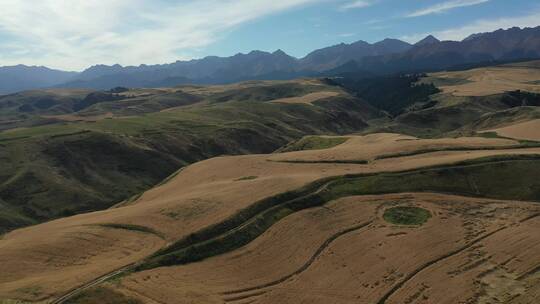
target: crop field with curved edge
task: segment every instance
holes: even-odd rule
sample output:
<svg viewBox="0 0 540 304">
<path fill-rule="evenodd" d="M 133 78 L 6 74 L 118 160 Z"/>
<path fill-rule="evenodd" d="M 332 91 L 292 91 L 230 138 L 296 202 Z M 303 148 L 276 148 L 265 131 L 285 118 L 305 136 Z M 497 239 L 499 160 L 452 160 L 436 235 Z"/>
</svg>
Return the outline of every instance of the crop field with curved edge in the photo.
<svg viewBox="0 0 540 304">
<path fill-rule="evenodd" d="M 428 77 L 422 80 L 422 82 L 433 83 L 446 93 L 450 93 L 456 96 L 484 96 L 494 94 L 503 93 L 509 91 L 519 90 L 540 93 L 540 83 L 533 81 L 540 79 L 539 61 L 531 61 L 529 62 L 505 64 L 493 67 L 485 67 L 463 71 L 430 73 Z"/>
<path fill-rule="evenodd" d="M 387 133 L 362 136 L 349 135 L 341 144 L 324 149 L 253 155 L 217 157 L 188 166 L 131 202 L 106 210 L 69 217 L 9 232 L 0 241 L 0 264 L 7 274 L 0 277 L 0 298 L 59 303 L 87 303 L 88 299 L 110 296 L 126 303 L 325 303 L 332 301 L 343 303 L 453 303 L 475 299 L 498 299 L 496 303 L 505 303 L 509 296 L 498 287 L 514 283 L 523 292 L 513 298 L 525 300 L 537 289 L 538 234 L 529 233 L 540 226 L 540 204 L 540 184 L 534 177 L 540 163 L 540 148 L 523 145 L 511 139 L 473 137 L 464 138 L 424 139 Z M 385 218 L 385 210 L 426 210 L 431 217 L 422 214 L 409 225 L 389 223 Z M 445 298 L 448 288 L 463 291 L 452 298 Z M 486 181 L 494 175 L 499 175 L 499 185 Z M 16 257 L 26 262 L 10 263 Z"/>
<path fill-rule="evenodd" d="M 0 304 L 540 304 L 540 7 L 537 0 L 501 1 L 477 0 L 386 1 L 380 0 L 206 0 L 18 1 L 0 0 L 0 167 Z M 296 31 L 299 19 L 306 31 Z M 367 26 L 350 27 L 352 20 Z"/>
<path fill-rule="evenodd" d="M 535 203 L 498 201 L 434 194 L 407 193 L 393 195 L 349 197 L 330 202 L 324 206 L 298 212 L 279 222 L 250 244 L 235 251 L 199 262 L 181 266 L 163 267 L 128 275 L 116 288 L 123 293 L 134 296 L 139 294 L 157 302 L 171 303 L 178 299 L 203 303 L 274 303 L 278 301 L 288 303 L 325 303 L 329 301 L 365 303 L 413 303 L 415 298 L 429 300 L 433 303 L 455 303 L 479 296 L 483 293 L 482 280 L 484 273 L 504 266 L 505 261 L 511 258 L 522 262 L 514 261 L 507 271 L 516 276 L 523 275 L 537 267 L 537 261 L 525 258 L 533 256 L 538 248 L 538 236 L 531 234 L 525 237 L 523 233 L 540 225 L 540 219 L 536 217 L 540 209 Z M 434 216 L 420 228 L 389 224 L 383 219 L 385 207 L 420 206 L 430 211 Z M 447 298 L 447 289 L 471 285 L 452 298 Z M 493 239 L 506 239 L 506 245 L 485 250 L 487 244 L 493 245 Z M 510 242 L 521 248 L 509 255 Z M 440 266 L 452 270 L 441 271 Z"/>
<path fill-rule="evenodd" d="M 149 189 L 183 166 L 216 156 L 272 152 L 293 140 L 309 135 L 324 134 L 348 134 L 365 128 L 369 119 L 380 117 L 379 111 L 338 87 L 326 84 L 321 80 L 255 81 L 219 86 L 188 86 L 160 89 L 128 89 L 120 94 L 106 91 L 95 91 L 78 99 L 73 96 L 68 99 L 43 94 L 41 99 L 39 91 L 5 96 L 0 99 L 0 159 L 3 165 L 0 174 L 0 196 L 4 207 L 0 213 L 0 233 L 62 217 L 106 209 Z M 20 125 L 3 123 L 5 119 L 11 120 L 8 112 L 17 109 L 20 103 L 38 102 L 46 97 L 58 112 L 52 110 L 33 111 L 31 117 L 22 121 Z M 319 100 L 312 105 L 270 102 L 276 99 L 297 97 L 318 92 L 333 91 L 340 95 Z M 89 107 L 73 112 L 81 107 L 80 103 Z M 67 122 L 65 115 L 72 117 Z"/>
<path fill-rule="evenodd" d="M 540 119 L 536 119 L 517 123 L 508 126 L 504 126 L 500 128 L 489 130 L 486 132 L 494 132 L 502 137 L 514 138 L 516 139 L 525 140 L 540 141 Z"/>
</svg>

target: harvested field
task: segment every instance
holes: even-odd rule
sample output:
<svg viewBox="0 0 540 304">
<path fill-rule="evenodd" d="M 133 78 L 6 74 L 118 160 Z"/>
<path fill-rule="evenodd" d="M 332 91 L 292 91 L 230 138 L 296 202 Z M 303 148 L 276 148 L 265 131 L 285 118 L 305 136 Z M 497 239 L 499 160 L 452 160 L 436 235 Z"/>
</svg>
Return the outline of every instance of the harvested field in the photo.
<svg viewBox="0 0 540 304">
<path fill-rule="evenodd" d="M 421 81 L 428 83 L 432 82 L 440 88 L 445 93 L 450 93 L 456 96 L 484 96 L 518 90 L 540 93 L 540 70 L 538 67 L 538 61 L 515 64 L 510 64 L 493 67 L 478 68 L 470 70 L 453 72 L 442 72 L 429 74 L 429 77 Z"/>
<path fill-rule="evenodd" d="M 521 140 L 527 140 L 540 141 L 540 119 L 537 119 L 528 121 L 521 122 L 500 128 L 489 130 L 485 132 L 496 132 L 499 136 L 518 139 Z"/>
<path fill-rule="evenodd" d="M 270 102 L 279 103 L 292 103 L 307 104 L 311 104 L 316 101 L 327 98 L 332 97 L 338 96 L 340 94 L 337 92 L 327 92 L 325 91 L 321 92 L 311 93 L 303 96 L 287 98 L 277 99 Z"/>
<path fill-rule="evenodd" d="M 150 254 L 165 244 L 161 238 L 150 233 L 146 233 L 124 229 L 116 229 L 100 226 L 76 226 L 69 229 L 57 230 L 48 230 L 46 236 L 42 235 L 37 238 L 4 238 L 0 243 L 2 274 L 0 284 L 2 290 L 14 290 L 8 298 L 15 298 L 23 300 L 42 300 L 50 298 L 56 290 L 68 290 L 74 287 L 72 281 L 65 278 L 70 277 L 77 281 L 85 282 L 128 264 L 135 262 Z M 17 263 L 13 263 L 13 256 L 17 256 Z M 14 233 L 24 232 L 22 228 Z M 1 290 L 2 298 L 6 297 Z M 59 270 L 63 275 L 59 276 Z"/>
<path fill-rule="evenodd" d="M 162 303 L 328 303 L 413 303 L 417 300 L 433 303 L 452 303 L 465 302 L 483 293 L 483 285 L 474 283 L 484 272 L 499 266 L 512 256 L 523 262 L 508 271 L 518 277 L 537 267 L 537 261 L 528 256 L 538 249 L 539 237 L 532 234 L 525 236 L 518 232 L 532 229 L 540 224 L 540 218 L 534 217 L 540 210 L 536 204 L 466 198 L 462 197 L 431 194 L 408 193 L 391 195 L 350 197 L 333 201 L 322 207 L 302 211 L 285 218 L 247 246 L 233 252 L 197 263 L 182 266 L 159 268 L 131 275 L 122 280 L 119 290 L 128 290 Z M 383 210 L 395 206 L 418 206 L 430 210 L 434 217 L 419 228 L 393 226 L 382 219 Z M 519 251 L 510 254 L 503 248 L 492 247 L 499 238 L 519 247 Z M 448 297 L 447 281 L 461 285 L 454 288 L 464 291 Z M 174 299 L 186 299 L 178 302 Z"/>
<path fill-rule="evenodd" d="M 218 157 L 188 166 L 167 182 L 148 191 L 137 199 L 122 207 L 65 218 L 11 232 L 0 239 L 0 267 L 8 270 L 9 275 L 0 277 L 0 298 L 36 301 L 56 298 L 97 278 L 133 263 L 142 261 L 159 250 L 204 229 L 228 219 L 264 199 L 298 189 L 323 178 L 352 174 L 369 174 L 410 170 L 499 155 L 539 155 L 540 148 L 525 148 L 517 146 L 518 142 L 504 139 L 468 138 L 425 140 L 396 134 L 376 134 L 365 136 L 349 136 L 347 142 L 329 149 L 291 152 L 278 154 Z M 346 303 L 363 293 L 370 302 L 381 299 L 392 287 L 423 264 L 458 249 L 486 233 L 510 224 L 521 225 L 518 221 L 537 212 L 535 204 L 421 194 L 387 195 L 340 198 L 314 208 L 289 212 L 261 235 L 243 247 L 191 264 L 147 270 L 122 278 L 118 286 L 120 293 L 147 303 L 178 303 L 179 298 L 198 303 L 244 302 L 254 300 L 271 303 L 283 298 L 282 303 L 297 303 L 328 300 L 332 295 Z M 431 211 L 432 217 L 419 228 L 394 227 L 381 218 L 386 206 L 415 205 Z M 485 205 L 513 207 L 497 208 L 476 224 L 464 224 L 467 214 Z M 368 164 L 317 163 L 318 159 L 337 161 L 367 159 Z M 386 250 L 398 250 L 400 259 L 392 262 Z M 288 163 L 283 161 L 297 159 L 315 160 L 313 163 Z M 398 300 L 404 289 L 400 288 L 388 301 Z M 425 252 L 412 250 L 428 246 L 438 249 Z M 310 287 L 313 292 L 300 294 L 294 290 Z M 357 284 L 364 275 L 368 286 L 360 288 Z M 22 256 L 25 263 L 11 263 Z M 113 284 L 107 283 L 107 288 L 118 288 Z M 355 244 L 349 250 L 343 247 L 349 244 Z M 276 247 L 277 238 L 283 243 Z M 276 267 L 278 261 L 284 267 Z M 397 266 L 398 272 L 390 271 Z"/>
<path fill-rule="evenodd" d="M 489 139 L 476 137 L 451 139 L 447 138 L 439 139 L 420 139 L 410 136 L 386 133 L 387 134 L 372 134 L 364 136 L 350 136 L 346 142 L 329 149 L 314 151 L 300 151 L 288 153 L 276 154 L 268 158 L 270 161 L 287 161 L 296 160 L 317 162 L 318 161 L 347 161 L 362 160 L 367 161 L 379 159 L 431 152 L 442 151 L 494 148 L 505 148 L 514 146 L 519 143 L 515 141 L 502 139 Z"/>
</svg>

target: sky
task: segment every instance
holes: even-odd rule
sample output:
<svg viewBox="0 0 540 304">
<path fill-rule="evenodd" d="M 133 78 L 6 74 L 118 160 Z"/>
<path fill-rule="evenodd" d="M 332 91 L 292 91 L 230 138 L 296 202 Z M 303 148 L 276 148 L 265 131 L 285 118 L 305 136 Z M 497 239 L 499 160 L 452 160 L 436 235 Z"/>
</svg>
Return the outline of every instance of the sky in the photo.
<svg viewBox="0 0 540 304">
<path fill-rule="evenodd" d="M 318 48 L 361 40 L 372 43 L 387 38 L 395 38 L 414 43 L 430 33 L 442 40 L 460 40 L 471 34 L 515 26 L 532 27 L 540 25 L 540 1 L 534 0 L 246 0 L 0 0 L 0 66 L 21 64 L 45 66 L 64 70 L 79 71 L 96 64 L 112 64 L 131 65 L 164 63 L 200 58 L 211 55 L 228 56 L 253 50 L 273 51 L 280 49 L 291 55 L 299 58 Z"/>
</svg>

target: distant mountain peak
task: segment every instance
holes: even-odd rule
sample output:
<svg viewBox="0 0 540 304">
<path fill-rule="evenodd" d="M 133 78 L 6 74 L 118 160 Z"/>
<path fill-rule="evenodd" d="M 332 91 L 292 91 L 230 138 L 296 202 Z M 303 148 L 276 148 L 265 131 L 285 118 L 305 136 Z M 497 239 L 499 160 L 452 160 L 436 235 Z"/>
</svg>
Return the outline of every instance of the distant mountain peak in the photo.
<svg viewBox="0 0 540 304">
<path fill-rule="evenodd" d="M 415 46 L 419 46 L 428 45 L 441 42 L 441 41 L 432 35 L 428 35 L 428 36 L 421 40 L 416 43 Z"/>
<path fill-rule="evenodd" d="M 480 37 L 486 34 L 484 33 L 475 33 L 473 34 L 472 34 L 462 40 L 463 41 L 470 41 Z"/>
<path fill-rule="evenodd" d="M 392 38 L 386 38 L 382 40 L 375 43 L 376 44 L 382 44 L 398 42 L 404 42 L 398 39 Z"/>
<path fill-rule="evenodd" d="M 505 29 L 501 28 L 495 31 L 489 32 L 478 33 L 472 34 L 461 41 L 470 41 L 475 40 L 479 38 L 494 38 L 492 39 L 500 38 L 504 36 L 534 35 L 538 35 L 540 32 L 540 26 L 535 27 L 522 27 L 524 28 L 516 27 L 512 27 Z"/>
<path fill-rule="evenodd" d="M 378 47 L 382 47 L 395 49 L 395 51 L 400 52 L 411 47 L 412 46 L 408 43 L 398 39 L 388 38 L 385 39 L 380 41 L 373 44 L 373 46 Z"/>
<path fill-rule="evenodd" d="M 257 50 L 253 50 L 249 52 L 248 55 L 265 55 L 269 53 L 263 51 Z"/>
<path fill-rule="evenodd" d="M 275 51 L 271 54 L 278 56 L 288 56 L 288 54 L 286 54 L 283 50 L 279 49 Z"/>
<path fill-rule="evenodd" d="M 371 44 L 363 40 L 359 40 L 355 42 L 354 42 L 348 45 L 352 46 L 356 46 L 361 45 L 363 46 L 365 45 L 369 45 Z M 343 45 L 347 45 L 349 44 L 345 44 Z"/>
<path fill-rule="evenodd" d="M 95 65 L 79 73 L 71 73 L 47 69 L 46 67 L 29 67 L 22 65 L 7 67 L 0 67 L 0 94 L 48 86 L 105 89 L 117 86 L 134 87 L 171 86 L 182 83 L 219 84 L 254 79 L 287 79 L 308 76 L 315 77 L 326 71 L 333 73 L 347 73 L 360 70 L 362 74 L 385 74 L 412 71 L 433 71 L 461 65 L 482 62 L 505 61 L 520 59 L 540 59 L 540 27 L 522 29 L 515 27 L 491 32 L 474 34 L 461 41 L 440 41 L 431 35 L 424 38 L 414 46 L 401 40 L 388 38 L 372 44 L 361 40 L 351 43 L 343 43 L 315 50 L 302 58 L 287 55 L 281 48 L 272 52 L 254 51 L 245 54 L 241 53 L 228 57 L 208 56 L 201 59 L 194 59 L 166 64 L 130 66 L 114 65 Z"/>
</svg>

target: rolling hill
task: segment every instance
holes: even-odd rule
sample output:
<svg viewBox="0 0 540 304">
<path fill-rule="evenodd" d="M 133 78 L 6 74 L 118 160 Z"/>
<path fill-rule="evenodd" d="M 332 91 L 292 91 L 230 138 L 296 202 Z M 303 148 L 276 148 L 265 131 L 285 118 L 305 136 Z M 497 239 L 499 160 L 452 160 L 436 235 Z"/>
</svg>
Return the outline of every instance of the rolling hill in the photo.
<svg viewBox="0 0 540 304">
<path fill-rule="evenodd" d="M 539 285 L 535 270 L 538 235 L 531 232 L 538 228 L 538 179 L 533 178 L 537 172 L 539 148 L 522 147 L 514 140 L 473 137 L 432 140 L 394 134 L 373 134 L 365 136 L 349 135 L 347 141 L 326 149 L 255 155 L 220 157 L 190 165 L 138 198 L 104 211 L 69 217 L 9 233 L 0 241 L 0 261 L 8 275 L 0 278 L 0 293 L 4 298 L 31 301 L 57 300 L 52 303 L 89 303 L 113 298 L 123 303 L 243 303 L 247 301 L 263 303 L 310 301 L 324 304 L 329 298 L 364 303 L 398 303 L 419 297 L 434 303 L 450 303 L 491 296 L 529 301 Z M 515 285 L 528 292 L 506 295 L 492 280 L 503 275 L 501 284 Z M 413 208 L 410 215 L 398 216 L 400 208 Z M 448 299 L 447 289 L 462 290 Z M 25 263 L 8 263 L 16 257 Z M 310 293 L 298 292 L 307 288 L 314 290 Z M 495 174 L 499 177 L 496 184 L 492 179 Z"/>
<path fill-rule="evenodd" d="M 540 97 L 535 79 L 540 79 L 536 67 L 537 61 L 461 71 L 417 75 L 364 78 L 347 77 L 317 80 L 273 81 L 256 81 L 220 86 L 181 86 L 173 88 L 147 89 L 118 88 L 108 91 L 53 89 L 17 93 L 0 98 L 0 126 L 4 131 L 0 133 L 0 156 L 7 165 L 0 176 L 0 196 L 5 210 L 2 215 L 4 231 L 68 215 L 107 208 L 149 188 L 182 166 L 211 157 L 227 154 L 266 153 L 274 151 L 288 142 L 306 135 L 390 132 L 426 137 L 469 136 L 485 130 L 492 130 L 540 117 Z"/>
<path fill-rule="evenodd" d="M 0 270 L 0 303 L 212 303 L 246 304 L 251 303 L 533 303 L 540 291 L 539 261 L 540 193 L 540 134 L 537 127 L 540 116 L 538 61 L 531 61 L 466 70 L 368 77 L 351 70 L 333 77 L 274 81 L 252 81 L 223 85 L 185 85 L 163 88 L 117 88 L 105 90 L 51 89 L 20 92 L 0 98 L 0 159 L 4 165 L 0 175 Z"/>
<path fill-rule="evenodd" d="M 0 174 L 0 196 L 9 211 L 2 215 L 2 231 L 67 215 L 107 208 L 149 188 L 182 166 L 207 158 L 226 154 L 265 153 L 271 152 L 288 142 L 306 135 L 323 133 L 340 134 L 360 131 L 368 126 L 368 121 L 381 117 L 379 111 L 335 86 L 331 86 L 316 80 L 301 80 L 286 82 L 256 82 L 217 87 L 184 87 L 172 89 L 129 90 L 120 93 L 100 92 L 88 92 L 69 91 L 63 95 L 56 90 L 43 92 L 42 97 L 51 100 L 51 108 L 37 107 L 23 123 L 12 123 L 9 115 L 3 126 L 10 129 L 0 133 L 0 157 L 7 164 Z M 14 105 L 6 113 L 20 109 L 20 103 L 35 108 L 37 91 L 12 95 L 2 103 Z M 82 103 L 86 106 L 75 112 L 76 106 Z M 90 104 L 91 97 L 98 100 Z"/>
</svg>

